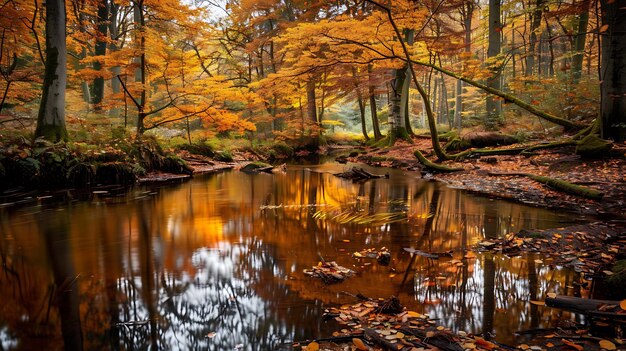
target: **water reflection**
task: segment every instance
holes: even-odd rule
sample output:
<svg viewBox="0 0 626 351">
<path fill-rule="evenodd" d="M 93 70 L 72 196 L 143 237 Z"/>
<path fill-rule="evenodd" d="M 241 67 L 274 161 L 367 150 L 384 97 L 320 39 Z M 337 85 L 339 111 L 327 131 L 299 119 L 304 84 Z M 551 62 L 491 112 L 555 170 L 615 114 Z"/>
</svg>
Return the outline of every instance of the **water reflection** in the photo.
<svg viewBox="0 0 626 351">
<path fill-rule="evenodd" d="M 250 174 L 227 172 L 160 189 L 140 189 L 122 197 L 101 195 L 91 201 L 56 207 L 3 208 L 0 212 L 0 256 L 3 266 L 0 276 L 0 299 L 7 302 L 0 306 L 0 349 L 34 349 L 42 347 L 77 349 L 197 349 L 220 350 L 239 348 L 246 350 L 290 349 L 290 341 L 328 336 L 337 326 L 320 321 L 325 306 L 354 301 L 346 292 L 374 297 L 398 296 L 409 309 L 428 314 L 456 330 L 494 334 L 497 341 L 512 342 L 513 331 L 545 325 L 562 316 L 527 303 L 549 292 L 567 293 L 576 277 L 568 271 L 550 268 L 533 256 L 512 259 L 470 252 L 476 243 L 524 228 L 543 228 L 560 226 L 571 219 L 563 214 L 473 196 L 433 183 L 417 179 L 417 175 L 392 172 L 391 177 L 356 184 L 331 176 L 344 166 L 330 164 L 319 166 L 294 166 L 285 174 Z M 340 284 L 328 286 L 301 273 L 322 259 L 335 261 L 358 271 L 358 275 Z M 385 246 L 393 253 L 390 266 L 352 258 L 352 252 Z M 412 255 L 402 249 L 409 247 L 427 252 L 450 253 L 451 257 L 435 259 Z M 388 223 L 377 218 L 380 214 L 402 219 Z"/>
</svg>

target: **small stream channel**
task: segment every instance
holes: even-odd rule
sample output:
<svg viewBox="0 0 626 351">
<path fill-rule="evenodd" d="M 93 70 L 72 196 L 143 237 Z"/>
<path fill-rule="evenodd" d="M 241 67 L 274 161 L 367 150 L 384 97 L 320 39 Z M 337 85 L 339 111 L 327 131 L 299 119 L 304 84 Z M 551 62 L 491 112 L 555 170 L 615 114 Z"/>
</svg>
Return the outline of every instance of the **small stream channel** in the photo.
<svg viewBox="0 0 626 351">
<path fill-rule="evenodd" d="M 331 175 L 352 166 L 330 163 L 312 166 L 290 166 L 285 174 L 248 174 L 232 171 L 198 177 L 185 183 L 150 188 L 140 187 L 121 195 L 95 193 L 88 200 L 48 205 L 44 200 L 20 206 L 0 205 L 0 350 L 62 349 L 64 344 L 74 350 L 85 349 L 249 350 L 289 349 L 293 341 L 330 336 L 340 326 L 321 320 L 325 308 L 355 301 L 357 292 L 373 298 L 397 296 L 408 309 L 431 316 L 452 330 L 491 334 L 499 342 L 515 343 L 514 331 L 553 325 L 572 316 L 529 303 L 541 299 L 549 292 L 572 295 L 579 279 L 575 272 L 550 266 L 550 260 L 533 254 L 512 258 L 473 251 L 477 243 L 524 229 L 561 227 L 580 220 L 577 216 L 478 196 L 421 179 L 419 174 L 394 170 L 367 168 L 374 173 L 390 172 L 390 178 L 355 183 Z M 322 258 L 356 270 L 358 274 L 341 283 L 328 285 L 304 275 L 303 270 L 317 264 Z M 392 258 L 389 265 L 381 265 L 373 259 L 354 259 L 352 253 L 369 248 L 388 248 Z M 403 249 L 409 247 L 428 252 L 450 252 L 453 256 L 435 260 L 412 256 Z"/>
</svg>

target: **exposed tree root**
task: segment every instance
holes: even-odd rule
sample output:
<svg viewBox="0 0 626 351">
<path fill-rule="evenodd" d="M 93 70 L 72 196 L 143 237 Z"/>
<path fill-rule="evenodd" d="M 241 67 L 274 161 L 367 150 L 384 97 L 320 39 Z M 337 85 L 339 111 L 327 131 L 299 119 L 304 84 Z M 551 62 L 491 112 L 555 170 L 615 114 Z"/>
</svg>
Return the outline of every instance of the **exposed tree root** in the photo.
<svg viewBox="0 0 626 351">
<path fill-rule="evenodd" d="M 556 190 L 570 194 L 594 200 L 601 200 L 604 194 L 598 190 L 568 182 L 563 180 L 542 176 L 525 173 L 494 173 L 492 172 L 488 175 L 495 176 L 524 176 L 538 182 L 546 185 Z"/>
<path fill-rule="evenodd" d="M 415 150 L 414 154 L 419 161 L 427 168 L 437 171 L 442 172 L 453 172 L 465 170 L 461 167 L 450 167 L 432 162 L 425 157 L 419 150 Z"/>
</svg>

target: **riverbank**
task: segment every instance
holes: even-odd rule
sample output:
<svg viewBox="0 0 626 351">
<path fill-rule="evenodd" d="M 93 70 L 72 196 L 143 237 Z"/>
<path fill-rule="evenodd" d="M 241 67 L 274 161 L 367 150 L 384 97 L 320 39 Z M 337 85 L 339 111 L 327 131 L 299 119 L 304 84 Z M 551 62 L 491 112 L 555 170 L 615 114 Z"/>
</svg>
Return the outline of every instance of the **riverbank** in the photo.
<svg viewBox="0 0 626 351">
<path fill-rule="evenodd" d="M 527 204 L 588 215 L 601 216 L 608 218 L 625 217 L 626 195 L 626 145 L 618 145 L 616 149 L 621 150 L 622 157 L 609 157 L 597 159 L 588 159 L 575 155 L 573 146 L 537 151 L 530 155 L 493 155 L 467 159 L 462 162 L 447 161 L 442 164 L 452 167 L 462 167 L 462 172 L 437 173 L 424 168 L 413 155 L 416 149 L 427 155 L 431 153 L 430 139 L 414 138 L 412 144 L 399 140 L 394 146 L 387 148 L 366 147 L 359 150 L 357 155 L 346 157 L 347 161 L 364 163 L 375 166 L 399 168 L 414 171 L 421 171 L 424 177 L 446 183 L 450 187 L 461 189 L 492 197 L 507 199 Z M 603 195 L 601 200 L 593 200 L 555 190 L 527 177 L 519 176 L 520 172 L 558 179 L 600 191 Z"/>
</svg>

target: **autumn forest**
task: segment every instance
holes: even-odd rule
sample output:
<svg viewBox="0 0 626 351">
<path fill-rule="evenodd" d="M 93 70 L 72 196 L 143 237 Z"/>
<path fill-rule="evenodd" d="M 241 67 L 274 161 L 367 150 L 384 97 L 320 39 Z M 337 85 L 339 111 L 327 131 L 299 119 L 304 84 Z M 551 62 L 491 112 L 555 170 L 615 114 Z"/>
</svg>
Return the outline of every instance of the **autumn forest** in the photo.
<svg viewBox="0 0 626 351">
<path fill-rule="evenodd" d="M 626 0 L 1 0 L 0 15 L 0 300 L 10 302 L 0 307 L 0 350 L 29 350 L 51 345 L 52 349 L 299 350 L 626 350 L 623 329 L 626 319 Z"/>
</svg>

